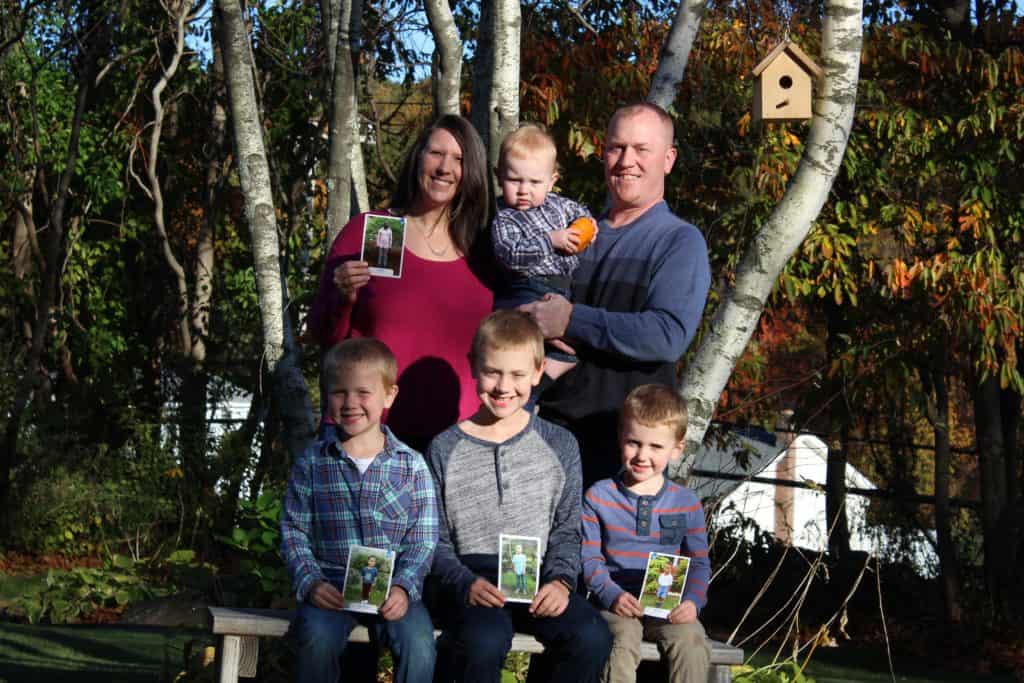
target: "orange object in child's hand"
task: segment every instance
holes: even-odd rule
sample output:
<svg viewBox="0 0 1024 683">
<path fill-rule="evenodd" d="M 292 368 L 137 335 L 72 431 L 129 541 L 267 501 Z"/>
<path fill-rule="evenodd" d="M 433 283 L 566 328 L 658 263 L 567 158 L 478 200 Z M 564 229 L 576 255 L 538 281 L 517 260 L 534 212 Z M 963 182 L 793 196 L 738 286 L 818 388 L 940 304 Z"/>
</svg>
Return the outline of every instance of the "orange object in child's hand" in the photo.
<svg viewBox="0 0 1024 683">
<path fill-rule="evenodd" d="M 597 233 L 597 225 L 593 218 L 584 216 L 577 219 L 570 224 L 569 229 L 578 237 L 579 241 L 577 252 L 583 251 L 586 247 L 590 245 Z"/>
</svg>

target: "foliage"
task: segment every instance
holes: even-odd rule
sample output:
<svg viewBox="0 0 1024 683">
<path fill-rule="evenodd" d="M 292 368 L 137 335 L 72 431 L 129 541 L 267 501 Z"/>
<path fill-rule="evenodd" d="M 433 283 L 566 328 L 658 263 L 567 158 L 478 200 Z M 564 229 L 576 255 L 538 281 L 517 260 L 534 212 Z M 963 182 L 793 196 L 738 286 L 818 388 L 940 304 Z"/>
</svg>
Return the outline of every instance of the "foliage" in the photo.
<svg viewBox="0 0 1024 683">
<path fill-rule="evenodd" d="M 16 480 L 20 482 L 12 510 L 13 530 L 11 546 L 35 553 L 59 553 L 76 556 L 123 552 L 138 559 L 157 550 L 177 526 L 181 515 L 177 489 L 180 485 L 175 458 L 156 430 L 141 427 L 123 447 L 113 450 L 105 445 L 67 444 L 68 435 L 57 433 L 37 435 L 38 454 L 16 471 Z M 71 456 L 46 468 L 54 451 Z"/>
<path fill-rule="evenodd" d="M 263 492 L 255 501 L 239 501 L 239 524 L 233 529 L 230 537 L 220 537 L 220 541 L 241 554 L 240 566 L 242 578 L 252 584 L 253 591 L 246 591 L 246 600 L 253 605 L 267 605 L 271 600 L 290 594 L 291 584 L 279 552 L 280 544 L 280 526 L 283 507 L 283 498 L 280 488 Z"/>
<path fill-rule="evenodd" d="M 81 621 L 82 617 L 101 609 L 123 608 L 131 602 L 169 593 L 168 587 L 152 587 L 140 573 L 136 562 L 127 556 L 114 555 L 105 568 L 77 567 L 68 571 L 51 569 L 47 574 L 45 585 L 15 600 L 12 605 L 24 612 L 29 623 L 39 623 L 45 620 L 57 624 Z"/>
<path fill-rule="evenodd" d="M 804 674 L 800 666 L 791 661 L 756 668 L 749 666 L 739 667 L 738 672 L 734 667 L 733 680 L 737 683 L 814 683 L 814 679 Z"/>
</svg>

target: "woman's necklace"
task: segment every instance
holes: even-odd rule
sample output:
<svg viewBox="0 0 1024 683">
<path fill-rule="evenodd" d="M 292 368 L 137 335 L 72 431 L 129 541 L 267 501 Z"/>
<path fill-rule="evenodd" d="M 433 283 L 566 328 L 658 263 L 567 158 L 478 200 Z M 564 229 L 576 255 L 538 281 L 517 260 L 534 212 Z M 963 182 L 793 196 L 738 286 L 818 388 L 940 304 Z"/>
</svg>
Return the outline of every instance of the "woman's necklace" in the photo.
<svg viewBox="0 0 1024 683">
<path fill-rule="evenodd" d="M 440 223 L 440 217 L 434 224 L 429 231 L 424 230 L 419 219 L 414 220 L 414 224 L 421 235 L 424 243 L 430 253 L 437 257 L 445 256 L 452 246 L 450 240 L 441 250 L 437 250 L 430 244 L 430 239 L 437 230 Z"/>
</svg>

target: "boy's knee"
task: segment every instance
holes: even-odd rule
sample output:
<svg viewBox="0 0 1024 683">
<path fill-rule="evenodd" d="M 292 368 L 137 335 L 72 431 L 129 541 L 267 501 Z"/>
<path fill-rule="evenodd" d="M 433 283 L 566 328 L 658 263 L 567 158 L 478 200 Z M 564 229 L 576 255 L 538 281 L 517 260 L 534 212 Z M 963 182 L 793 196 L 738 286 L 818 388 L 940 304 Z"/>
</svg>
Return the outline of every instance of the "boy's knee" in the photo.
<svg viewBox="0 0 1024 683">
<path fill-rule="evenodd" d="M 353 618 L 345 613 L 319 609 L 308 605 L 303 605 L 290 628 L 289 635 L 300 651 L 339 655 L 345 651 L 349 634 L 355 623 Z"/>
</svg>

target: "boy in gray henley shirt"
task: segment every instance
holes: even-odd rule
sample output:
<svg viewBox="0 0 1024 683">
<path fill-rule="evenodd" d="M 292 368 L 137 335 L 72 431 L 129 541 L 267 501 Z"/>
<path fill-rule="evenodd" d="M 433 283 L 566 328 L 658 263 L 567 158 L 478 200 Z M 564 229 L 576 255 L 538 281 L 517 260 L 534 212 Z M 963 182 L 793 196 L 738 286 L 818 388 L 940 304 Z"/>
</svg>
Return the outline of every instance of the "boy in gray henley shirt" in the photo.
<svg viewBox="0 0 1024 683">
<path fill-rule="evenodd" d="M 433 606 L 432 615 L 444 630 L 438 646 L 449 650 L 438 658 L 444 680 L 499 683 L 501 669 L 515 630 L 534 634 L 550 654 L 551 681 L 596 681 L 611 648 L 611 633 L 595 609 L 574 590 L 581 567 L 581 475 L 579 449 L 573 436 L 566 430 L 538 418 L 523 409 L 543 371 L 544 357 L 543 337 L 532 317 L 515 310 L 500 310 L 487 317 L 476 332 L 470 360 L 482 405 L 475 415 L 438 435 L 427 448 L 427 457 L 438 491 L 441 521 L 440 538 L 432 569 L 433 580 L 439 585 L 440 598 Z M 506 604 L 506 597 L 497 587 L 500 533 L 540 538 L 541 584 L 532 604 Z"/>
</svg>

